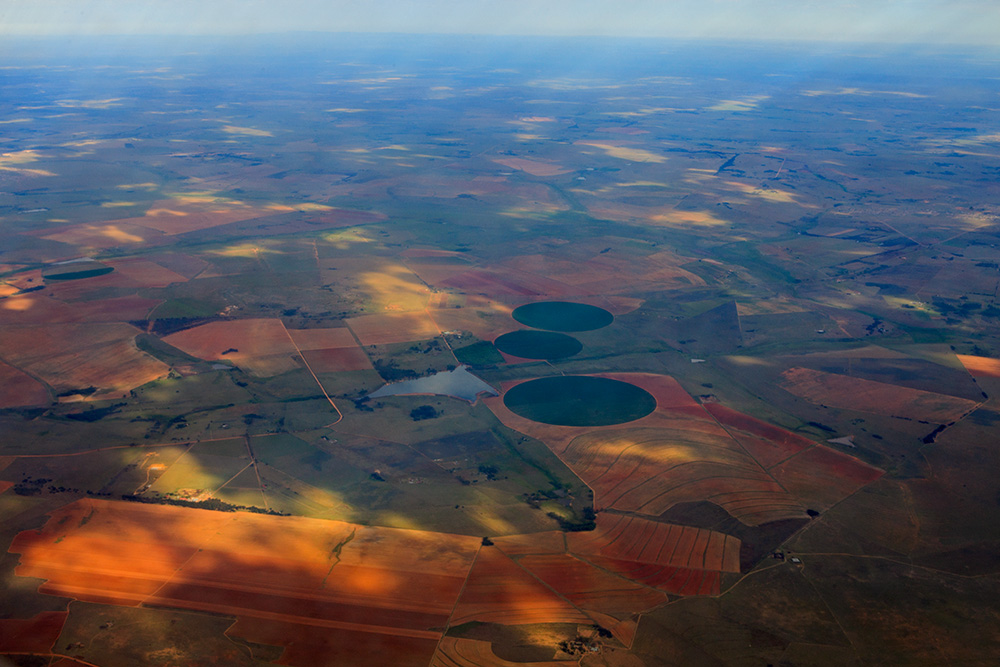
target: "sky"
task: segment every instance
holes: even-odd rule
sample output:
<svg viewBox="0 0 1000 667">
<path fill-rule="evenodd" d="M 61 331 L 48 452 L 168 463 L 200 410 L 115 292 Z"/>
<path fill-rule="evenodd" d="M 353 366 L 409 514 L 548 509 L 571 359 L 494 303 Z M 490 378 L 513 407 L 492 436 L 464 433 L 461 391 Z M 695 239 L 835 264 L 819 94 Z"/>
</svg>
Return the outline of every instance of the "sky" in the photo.
<svg viewBox="0 0 1000 667">
<path fill-rule="evenodd" d="M 0 0 L 0 35 L 144 35 L 148 34 L 231 35 L 308 31 L 577 36 L 598 35 L 602 36 L 981 45 L 1000 46 L 1000 0 L 423 0 Z"/>
</svg>

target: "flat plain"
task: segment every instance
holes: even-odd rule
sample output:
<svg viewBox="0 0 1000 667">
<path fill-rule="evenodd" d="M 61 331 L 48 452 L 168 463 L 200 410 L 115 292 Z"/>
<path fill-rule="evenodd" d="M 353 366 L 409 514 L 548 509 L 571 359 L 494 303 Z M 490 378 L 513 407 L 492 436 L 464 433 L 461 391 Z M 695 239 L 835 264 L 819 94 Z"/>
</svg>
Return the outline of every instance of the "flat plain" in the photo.
<svg viewBox="0 0 1000 667">
<path fill-rule="evenodd" d="M 175 43 L 111 40 L 80 56 L 51 41 L 23 39 L 0 49 L 0 423 L 0 660 L 17 665 L 360 665 L 656 667 L 660 665 L 987 664 L 1000 650 L 1000 482 L 997 478 L 1000 376 L 996 54 L 966 50 L 831 50 L 694 42 L 338 37 L 303 36 L 295 45 L 273 38 Z M 498 394 L 470 400 L 445 394 L 370 395 L 385 385 L 454 370 L 462 364 Z"/>
</svg>

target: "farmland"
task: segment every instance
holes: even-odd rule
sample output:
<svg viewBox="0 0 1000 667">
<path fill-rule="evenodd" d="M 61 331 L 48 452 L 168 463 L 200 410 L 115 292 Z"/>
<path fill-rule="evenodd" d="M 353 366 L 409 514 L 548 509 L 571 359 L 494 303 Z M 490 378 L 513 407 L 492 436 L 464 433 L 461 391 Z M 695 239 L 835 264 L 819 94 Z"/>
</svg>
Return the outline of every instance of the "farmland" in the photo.
<svg viewBox="0 0 1000 667">
<path fill-rule="evenodd" d="M 997 648 L 1000 523 L 997 441 L 1000 384 L 997 151 L 993 61 L 979 53 L 846 55 L 839 75 L 810 53 L 709 44 L 568 44 L 574 62 L 551 61 L 542 41 L 517 38 L 461 42 L 346 35 L 331 43 L 303 34 L 300 43 L 138 53 L 130 60 L 103 46 L 72 62 L 28 46 L 0 71 L 0 223 L 0 661 L 21 665 L 565 665 L 643 667 L 678 664 L 979 664 Z M 472 394 L 451 395 L 449 379 L 471 373 Z"/>
</svg>

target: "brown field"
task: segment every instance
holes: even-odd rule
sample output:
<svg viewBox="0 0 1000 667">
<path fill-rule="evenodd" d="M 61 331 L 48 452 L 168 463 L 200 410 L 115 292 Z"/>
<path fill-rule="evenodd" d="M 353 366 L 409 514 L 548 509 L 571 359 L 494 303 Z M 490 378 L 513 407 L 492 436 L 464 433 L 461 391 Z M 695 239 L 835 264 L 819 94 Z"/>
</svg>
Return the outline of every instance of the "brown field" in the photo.
<svg viewBox="0 0 1000 667">
<path fill-rule="evenodd" d="M 372 368 L 369 358 L 361 349 L 355 346 L 351 348 L 339 348 L 317 349 L 304 351 L 300 354 L 314 373 L 326 373 L 346 371 L 368 370 Z"/>
<path fill-rule="evenodd" d="M 440 331 L 433 319 L 425 312 L 415 312 L 411 313 L 392 313 L 361 316 L 344 320 L 363 345 L 376 345 L 407 342 L 430 339 L 439 335 Z"/>
<path fill-rule="evenodd" d="M 809 509 L 825 510 L 859 489 L 881 477 L 885 472 L 847 455 L 819 445 L 795 455 L 768 471 L 788 490 L 809 505 Z"/>
<path fill-rule="evenodd" d="M 597 431 L 576 437 L 563 454 L 565 460 L 595 492 L 595 505 L 657 516 L 676 504 L 706 500 L 715 503 L 748 525 L 756 525 L 769 521 L 803 516 L 804 508 L 790 495 L 731 438 L 676 428 L 630 428 L 616 431 Z"/>
<path fill-rule="evenodd" d="M 231 514 L 174 507 L 88 499 L 75 502 L 54 512 L 42 530 L 22 532 L 9 549 L 21 555 L 16 574 L 46 579 L 39 591 L 104 604 L 134 605 L 141 604 L 232 615 L 240 620 L 229 633 L 253 641 L 290 647 L 281 663 L 298 665 L 337 664 L 338 652 L 385 644 L 398 665 L 427 664 L 470 570 L 480 541 L 476 538 L 397 529 L 367 527 L 332 521 L 238 513 Z"/>
<path fill-rule="evenodd" d="M 742 447 L 764 468 L 768 468 L 807 448 L 814 446 L 814 442 L 744 414 L 718 403 L 706 403 L 703 408 L 713 416 Z"/>
<path fill-rule="evenodd" d="M 345 348 L 356 347 L 357 343 L 348 328 L 328 328 L 326 329 L 288 329 L 288 334 L 300 351 L 313 350 L 321 350 L 331 348 Z"/>
<path fill-rule="evenodd" d="M 436 286 L 454 289 L 462 292 L 485 295 L 491 297 L 517 296 L 522 297 L 541 297 L 553 299 L 590 294 L 586 291 L 546 277 L 524 272 L 514 272 L 498 269 L 473 269 L 451 276 Z"/>
<path fill-rule="evenodd" d="M 115 288 L 165 287 L 172 284 L 186 282 L 188 278 L 147 259 L 125 259 L 103 262 L 108 266 L 113 267 L 114 271 L 104 275 L 79 280 L 48 282 L 47 287 L 49 292 L 60 299 L 72 299 L 98 289 Z"/>
<path fill-rule="evenodd" d="M 571 171 L 555 163 L 523 158 L 511 157 L 509 158 L 494 158 L 493 161 L 504 166 L 514 169 L 520 170 L 535 176 L 540 176 L 544 177 L 564 174 Z"/>
<path fill-rule="evenodd" d="M 47 405 L 51 400 L 47 390 L 42 384 L 23 372 L 5 363 L 0 362 L 0 408 L 4 408 L 37 405 Z"/>
<path fill-rule="evenodd" d="M 956 355 L 959 360 L 972 376 L 978 378 L 984 377 L 989 378 L 1000 378 L 1000 359 L 994 359 L 985 357 L 966 355 Z"/>
<path fill-rule="evenodd" d="M 121 322 L 145 319 L 151 310 L 161 303 L 161 300 L 130 296 L 90 301 L 68 303 L 48 296 L 36 296 L 34 293 L 0 299 L 0 325 L 94 322 Z"/>
<path fill-rule="evenodd" d="M 568 554 L 553 554 L 549 555 L 527 555 L 518 559 L 518 564 L 581 609 L 591 610 L 616 617 L 625 618 L 667 602 L 667 595 L 659 591 L 634 582 L 627 578 L 612 574 L 585 561 Z"/>
<path fill-rule="evenodd" d="M 170 235 L 174 235 L 223 225 L 238 221 L 269 215 L 274 213 L 266 209 L 260 209 L 236 203 L 215 205 L 211 204 L 185 203 L 174 200 L 162 200 L 153 203 L 144 216 L 124 219 L 114 222 L 145 227 Z"/>
<path fill-rule="evenodd" d="M 918 420 L 925 420 L 938 423 L 947 423 L 956 420 L 976 407 L 978 403 L 966 399 L 837 374 L 802 368 L 791 368 L 782 373 L 784 389 L 812 403 L 834 407 Z"/>
<path fill-rule="evenodd" d="M 213 322 L 165 336 L 164 341 L 193 356 L 208 360 L 228 360 L 258 375 L 275 375 L 296 368 L 292 358 L 296 350 L 282 322 L 277 319 L 248 319 Z M 222 354 L 233 349 L 237 351 Z"/>
<path fill-rule="evenodd" d="M 486 547 L 480 551 L 449 623 L 454 626 L 473 621 L 513 624 L 546 623 L 592 623 L 591 619 L 584 613 L 560 597 L 496 548 Z"/>
<path fill-rule="evenodd" d="M 131 389 L 164 376 L 169 372 L 169 367 L 136 349 L 133 339 L 139 331 L 130 325 L 119 323 L 101 324 L 52 324 L 44 326 L 11 326 L 0 329 L 0 349 L 5 350 L 6 359 L 26 371 L 38 377 L 58 392 L 95 386 L 100 390 L 91 397 L 96 399 L 119 396 Z"/>
<path fill-rule="evenodd" d="M 592 532 L 569 533 L 567 537 L 570 552 L 587 555 L 598 555 L 618 560 L 660 565 L 670 565 L 694 569 L 739 572 L 740 540 L 731 536 L 710 530 L 651 521 L 636 517 L 602 513 L 597 517 L 597 529 Z"/>
<path fill-rule="evenodd" d="M 571 667 L 579 664 L 578 660 L 561 660 L 522 662 L 514 662 L 505 660 L 498 657 L 492 652 L 492 643 L 485 641 L 472 639 L 451 637 L 444 637 L 441 641 L 429 667 Z"/>
<path fill-rule="evenodd" d="M 589 557 L 589 561 L 598 567 L 671 594 L 686 596 L 707 596 L 718 595 L 721 591 L 721 580 L 719 572 L 699 569 L 652 565 L 633 561 L 624 561 L 597 556 Z"/>
<path fill-rule="evenodd" d="M 67 612 L 50 612 L 40 613 L 30 619 L 8 618 L 0 619 L 0 655 L 7 653 L 33 653 L 48 654 L 52 652 L 55 643 L 58 638 L 67 617 Z"/>
<path fill-rule="evenodd" d="M 600 253 L 585 257 L 559 258 L 546 255 L 527 255 L 516 257 L 505 262 L 504 266 L 525 274 L 540 275 L 583 291 L 598 294 L 615 294 L 649 290 L 660 290 L 680 287 L 703 286 L 706 282 L 701 278 L 679 266 L 694 260 L 668 251 L 663 251 L 644 257 L 637 257 L 618 252 Z"/>
<path fill-rule="evenodd" d="M 73 225 L 32 233 L 31 235 L 43 235 L 44 239 L 91 249 L 100 249 L 131 245 L 163 243 L 167 238 L 165 234 L 157 230 L 123 221 L 107 223 L 88 223 Z"/>
<path fill-rule="evenodd" d="M 470 332 L 479 339 L 492 341 L 498 336 L 521 326 L 510 318 L 511 307 L 502 303 L 492 302 L 488 305 L 472 307 L 431 309 L 429 313 L 442 331 L 463 331 Z M 464 343 L 458 341 L 453 343 L 453 347 L 461 347 Z"/>
</svg>

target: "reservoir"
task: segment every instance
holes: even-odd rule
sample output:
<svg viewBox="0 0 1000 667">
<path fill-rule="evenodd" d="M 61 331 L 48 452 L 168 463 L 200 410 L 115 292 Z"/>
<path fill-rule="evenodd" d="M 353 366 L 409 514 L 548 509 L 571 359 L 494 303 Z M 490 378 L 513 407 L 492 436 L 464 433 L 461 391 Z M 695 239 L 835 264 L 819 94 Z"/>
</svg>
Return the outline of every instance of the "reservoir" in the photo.
<svg viewBox="0 0 1000 667">
<path fill-rule="evenodd" d="M 497 391 L 481 379 L 469 372 L 467 366 L 463 365 L 453 370 L 441 372 L 425 377 L 388 384 L 370 394 L 371 399 L 393 395 L 424 394 L 444 395 L 462 399 L 474 403 L 480 393 L 486 393 L 493 396 L 499 395 Z"/>
</svg>

